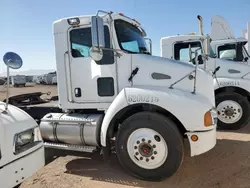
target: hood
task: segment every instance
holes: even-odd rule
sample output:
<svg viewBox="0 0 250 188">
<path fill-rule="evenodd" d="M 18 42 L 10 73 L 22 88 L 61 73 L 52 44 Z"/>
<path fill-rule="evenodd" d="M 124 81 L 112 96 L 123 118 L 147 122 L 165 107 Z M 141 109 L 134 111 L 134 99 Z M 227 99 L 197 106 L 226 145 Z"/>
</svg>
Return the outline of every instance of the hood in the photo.
<svg viewBox="0 0 250 188">
<path fill-rule="evenodd" d="M 220 68 L 218 72 L 215 74 L 219 77 L 233 77 L 238 78 L 243 76 L 249 73 L 250 71 L 250 66 L 247 64 L 245 64 L 229 60 L 222 59 L 216 58 L 209 58 L 208 65 L 213 71 L 215 69 L 213 68 L 220 66 Z M 212 65 L 213 60 L 215 63 L 215 67 L 213 66 Z"/>
<path fill-rule="evenodd" d="M 211 33 L 210 35 L 212 40 L 221 40 L 230 39 L 234 39 L 235 37 L 231 28 L 227 21 L 222 17 L 217 15 L 213 15 L 212 17 L 211 24 Z"/>
<path fill-rule="evenodd" d="M 194 92 L 194 80 L 195 73 L 193 72 L 190 76 L 186 76 L 190 73 L 195 70 L 195 66 L 184 62 L 176 61 L 171 59 L 153 56 L 142 54 L 132 54 L 132 70 L 134 70 L 137 66 L 139 69 L 137 73 L 133 79 L 133 85 L 136 86 L 144 86 L 142 85 L 151 86 L 169 87 L 173 84 L 172 88 L 181 90 L 185 92 Z M 205 71 L 201 68 L 197 68 L 196 91 L 196 93 L 199 93 L 208 98 L 213 103 L 214 99 L 213 84 L 213 78 L 210 71 Z"/>
<path fill-rule="evenodd" d="M 5 108 L 5 103 L 1 102 L 0 103 L 0 149 L 2 156 L 0 160 L 0 167 L 16 159 L 21 157 L 28 153 L 24 152 L 19 155 L 14 155 L 13 150 L 13 142 L 15 134 L 28 130 L 28 129 L 36 127 L 37 125 L 36 121 L 25 112 L 18 108 L 9 104 L 8 107 L 7 113 L 3 113 Z"/>
</svg>

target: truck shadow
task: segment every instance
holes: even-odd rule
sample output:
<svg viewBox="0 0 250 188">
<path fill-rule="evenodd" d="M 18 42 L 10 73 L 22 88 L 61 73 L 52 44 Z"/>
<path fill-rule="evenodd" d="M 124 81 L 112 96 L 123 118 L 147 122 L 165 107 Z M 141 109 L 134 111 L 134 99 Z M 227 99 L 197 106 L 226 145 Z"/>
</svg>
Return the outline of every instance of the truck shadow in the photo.
<svg viewBox="0 0 250 188">
<path fill-rule="evenodd" d="M 104 162 L 100 155 L 93 155 L 89 158 L 79 158 L 71 161 L 66 164 L 66 169 L 65 173 L 91 178 L 90 180 L 106 182 L 123 185 L 149 188 L 150 187 L 176 187 L 180 188 L 193 187 L 240 187 L 249 187 L 250 183 L 250 141 L 228 140 L 222 140 L 218 139 L 216 147 L 205 154 L 194 157 L 189 157 L 187 151 L 182 165 L 178 172 L 173 176 L 166 180 L 161 182 L 152 182 L 142 181 L 128 175 L 120 165 L 115 155 L 112 155 L 109 162 Z"/>
</svg>

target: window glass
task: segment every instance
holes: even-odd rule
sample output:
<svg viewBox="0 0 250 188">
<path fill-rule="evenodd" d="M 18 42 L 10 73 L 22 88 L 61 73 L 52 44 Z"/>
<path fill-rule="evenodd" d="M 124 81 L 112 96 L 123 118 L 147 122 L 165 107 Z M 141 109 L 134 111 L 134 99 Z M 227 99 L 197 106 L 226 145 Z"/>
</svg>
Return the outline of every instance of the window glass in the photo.
<svg viewBox="0 0 250 188">
<path fill-rule="evenodd" d="M 72 56 L 76 58 L 79 57 L 88 57 L 89 55 L 89 49 L 90 49 L 92 45 L 91 36 L 91 28 L 82 28 L 80 29 L 75 29 L 70 31 L 70 36 L 72 52 Z"/>
<path fill-rule="evenodd" d="M 219 58 L 225 59 L 232 60 L 236 61 L 236 45 L 234 44 L 226 44 L 228 45 L 219 46 L 218 48 L 218 52 Z"/>
<path fill-rule="evenodd" d="M 182 61 L 187 62 L 191 61 L 189 59 L 189 45 L 191 45 L 191 49 L 193 52 L 198 49 L 198 55 L 202 54 L 201 53 L 201 43 L 199 42 L 191 42 L 187 43 L 176 43 L 174 47 L 174 54 L 175 60 L 179 60 Z M 192 52 L 192 58 L 196 57 L 195 56 L 194 52 L 193 54 Z"/>
<path fill-rule="evenodd" d="M 115 20 L 115 27 L 119 45 L 121 49 L 126 51 L 130 53 L 141 53 L 150 54 L 148 50 L 147 45 L 141 31 L 135 26 L 125 21 L 121 20 Z"/>
<path fill-rule="evenodd" d="M 72 55 L 74 58 L 85 57 L 89 57 L 90 55 L 89 51 L 92 46 L 91 29 L 89 26 L 88 28 L 84 28 L 76 29 L 70 31 L 70 35 L 71 49 Z M 103 52 L 103 57 L 101 61 L 95 62 L 98 64 L 113 64 L 114 62 L 113 51 L 104 49 Z M 104 26 L 105 48 L 111 48 L 110 37 L 109 30 L 108 26 Z"/>
</svg>

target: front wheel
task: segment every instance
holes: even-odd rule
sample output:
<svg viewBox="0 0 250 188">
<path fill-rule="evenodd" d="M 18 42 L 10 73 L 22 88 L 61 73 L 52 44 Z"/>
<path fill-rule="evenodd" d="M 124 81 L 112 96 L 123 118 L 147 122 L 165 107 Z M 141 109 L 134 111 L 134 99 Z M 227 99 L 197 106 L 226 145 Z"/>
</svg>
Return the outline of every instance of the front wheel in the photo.
<svg viewBox="0 0 250 188">
<path fill-rule="evenodd" d="M 133 115 L 124 121 L 118 131 L 116 142 L 116 150 L 117 156 L 120 162 L 125 169 L 132 175 L 138 178 L 150 181 L 159 181 L 171 176 L 178 170 L 182 162 L 184 154 L 183 143 L 183 139 L 177 127 L 171 120 L 166 117 L 156 113 L 145 112 L 141 112 Z"/>
<path fill-rule="evenodd" d="M 241 128 L 245 126 L 249 123 L 250 107 L 249 100 L 248 102 L 247 98 L 237 93 L 233 92 L 224 92 L 217 95 L 216 96 L 216 102 L 218 118 L 218 122 L 217 124 L 219 129 L 232 130 L 236 130 Z"/>
</svg>

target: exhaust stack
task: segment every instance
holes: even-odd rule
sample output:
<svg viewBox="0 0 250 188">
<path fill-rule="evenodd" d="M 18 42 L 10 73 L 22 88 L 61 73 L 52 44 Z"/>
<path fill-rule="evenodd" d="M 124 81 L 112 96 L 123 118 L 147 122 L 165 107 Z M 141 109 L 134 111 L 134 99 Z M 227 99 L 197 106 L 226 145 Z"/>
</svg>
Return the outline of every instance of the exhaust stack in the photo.
<svg viewBox="0 0 250 188">
<path fill-rule="evenodd" d="M 203 28 L 203 19 L 199 14 L 197 17 L 199 21 L 199 27 L 201 36 L 202 35 L 204 35 Z"/>
</svg>

